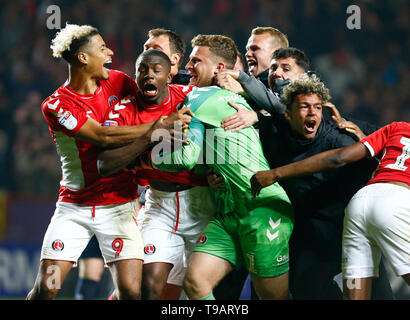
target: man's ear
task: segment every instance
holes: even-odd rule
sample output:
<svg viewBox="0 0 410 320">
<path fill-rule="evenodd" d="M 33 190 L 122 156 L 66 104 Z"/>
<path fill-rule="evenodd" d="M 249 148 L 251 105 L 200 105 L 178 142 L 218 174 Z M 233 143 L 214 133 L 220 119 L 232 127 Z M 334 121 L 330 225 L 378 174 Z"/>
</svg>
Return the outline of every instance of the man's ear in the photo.
<svg viewBox="0 0 410 320">
<path fill-rule="evenodd" d="M 167 77 L 167 83 L 171 83 L 173 77 L 171 73 L 169 73 Z"/>
<path fill-rule="evenodd" d="M 88 64 L 89 58 L 88 60 L 88 55 L 84 52 L 83 51 L 79 51 L 77 55 L 78 61 L 83 64 Z"/>
<path fill-rule="evenodd" d="M 290 113 L 290 109 L 287 108 L 284 113 L 284 116 L 286 120 L 290 121 L 291 119 Z"/>
<path fill-rule="evenodd" d="M 175 65 L 179 65 L 178 64 L 181 58 L 181 55 L 178 53 L 173 53 L 170 58 L 171 64 L 171 66 Z"/>
<path fill-rule="evenodd" d="M 218 65 L 217 63 L 215 74 L 216 74 L 225 69 L 225 64 L 222 62 L 218 62 Z"/>
</svg>

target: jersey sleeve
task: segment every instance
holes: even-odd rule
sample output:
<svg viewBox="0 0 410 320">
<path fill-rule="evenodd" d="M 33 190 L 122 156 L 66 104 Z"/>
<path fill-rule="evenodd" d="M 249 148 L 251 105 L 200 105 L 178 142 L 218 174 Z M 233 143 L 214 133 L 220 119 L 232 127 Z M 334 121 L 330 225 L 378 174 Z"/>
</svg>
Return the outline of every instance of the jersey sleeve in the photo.
<svg viewBox="0 0 410 320">
<path fill-rule="evenodd" d="M 388 139 L 389 135 L 394 129 L 395 123 L 392 123 L 392 124 L 385 126 L 366 137 L 361 140 L 361 141 L 366 147 L 369 151 L 372 157 L 373 157 L 383 150 L 385 146 Z"/>
<path fill-rule="evenodd" d="M 198 162 L 200 157 L 203 143 L 205 128 L 204 124 L 197 118 L 193 117 L 186 133 L 188 136 L 188 145 L 181 145 L 172 152 L 170 143 L 161 143 L 156 145 L 152 150 L 151 157 L 152 155 L 152 164 L 154 168 L 164 171 L 172 171 L 176 172 L 181 171 L 185 171 L 193 169 Z"/>
<path fill-rule="evenodd" d="M 123 98 L 117 103 L 108 110 L 104 118 L 104 126 L 113 126 L 132 125 L 136 125 L 135 121 L 136 113 L 138 109 L 134 102 L 126 98 Z"/>
<path fill-rule="evenodd" d="M 62 97 L 49 97 L 43 102 L 42 107 L 42 112 L 49 126 L 50 130 L 62 132 L 68 136 L 74 137 L 87 120 L 88 118 L 85 110 L 69 101 L 69 100 Z"/>
<path fill-rule="evenodd" d="M 129 95 L 135 95 L 138 90 L 137 84 L 136 83 L 132 78 L 123 72 L 116 70 L 110 70 L 110 74 L 109 81 L 115 92 L 119 94 L 122 99 L 122 97 L 126 97 Z"/>
<path fill-rule="evenodd" d="M 172 91 L 173 89 L 173 94 L 174 94 L 177 100 L 184 100 L 187 95 L 194 89 L 196 88 L 195 86 L 191 85 L 190 85 L 170 84 L 169 87 Z"/>
</svg>

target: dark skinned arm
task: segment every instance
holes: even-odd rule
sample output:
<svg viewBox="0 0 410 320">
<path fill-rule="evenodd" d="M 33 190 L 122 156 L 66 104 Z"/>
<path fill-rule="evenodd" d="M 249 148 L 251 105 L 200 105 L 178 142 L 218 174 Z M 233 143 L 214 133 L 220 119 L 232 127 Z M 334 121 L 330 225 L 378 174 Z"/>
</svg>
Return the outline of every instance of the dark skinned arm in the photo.
<svg viewBox="0 0 410 320">
<path fill-rule="evenodd" d="M 98 171 L 101 176 L 107 176 L 125 167 L 132 162 L 143 152 L 153 145 L 152 136 L 156 130 L 167 130 L 171 139 L 175 141 L 184 139 L 182 132 L 174 130 L 174 123 L 178 122 L 182 124 L 181 129 L 187 128 L 193 114 L 189 108 L 185 107 L 167 116 L 169 117 L 162 117 L 158 120 L 152 123 L 149 123 L 150 127 L 144 133 L 127 145 L 116 148 L 105 150 L 99 154 L 97 163 Z"/>
<path fill-rule="evenodd" d="M 269 170 L 259 171 L 252 176 L 251 181 L 252 194 L 255 196 L 259 194 L 262 188 L 266 187 L 276 182 L 286 179 L 307 175 L 326 170 L 342 167 L 349 163 L 357 161 L 364 158 L 369 155 L 367 148 L 360 141 L 347 147 L 335 149 L 323 152 L 310 157 L 303 160 Z"/>
</svg>

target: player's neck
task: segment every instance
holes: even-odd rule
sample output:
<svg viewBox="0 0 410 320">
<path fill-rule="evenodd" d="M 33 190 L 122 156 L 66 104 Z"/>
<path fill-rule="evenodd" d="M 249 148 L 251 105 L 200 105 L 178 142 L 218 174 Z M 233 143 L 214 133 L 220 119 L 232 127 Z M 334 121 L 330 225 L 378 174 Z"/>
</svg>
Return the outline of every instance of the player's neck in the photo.
<svg viewBox="0 0 410 320">
<path fill-rule="evenodd" d="M 68 80 L 69 84 L 68 84 L 70 88 L 79 94 L 83 95 L 94 94 L 97 89 L 99 86 L 99 80 L 96 79 L 92 77 L 88 74 L 79 69 L 71 68 L 69 68 L 69 78 Z"/>
</svg>

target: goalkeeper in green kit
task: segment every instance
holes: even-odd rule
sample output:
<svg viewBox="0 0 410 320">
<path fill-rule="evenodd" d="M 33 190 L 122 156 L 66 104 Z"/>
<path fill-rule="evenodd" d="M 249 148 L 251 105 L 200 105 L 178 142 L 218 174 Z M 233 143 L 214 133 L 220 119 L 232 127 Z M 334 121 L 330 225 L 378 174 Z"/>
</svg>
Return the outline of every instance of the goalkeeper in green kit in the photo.
<svg viewBox="0 0 410 320">
<path fill-rule="evenodd" d="M 270 169 L 264 156 L 257 131 L 252 126 L 236 132 L 226 131 L 221 127 L 221 121 L 237 111 L 228 104 L 228 101 L 250 108 L 245 99 L 234 93 L 215 86 L 194 89 L 185 99 L 185 105 L 190 107 L 194 114 L 187 132 L 189 144 L 184 145 L 167 152 L 164 148 L 158 152 L 153 149 L 152 154 L 153 166 L 160 170 L 171 171 L 184 171 L 189 170 L 202 163 L 207 165 L 224 178 L 226 190 L 214 190 L 217 203 L 217 213 L 205 229 L 194 250 L 184 283 L 184 288 L 189 299 L 213 299 L 212 291 L 219 281 L 244 262 L 250 274 L 256 291 L 260 299 L 288 299 L 289 241 L 293 228 L 293 212 L 291 204 L 284 190 L 276 183 L 265 189 L 254 199 L 251 194 L 250 179 L 255 172 Z"/>
</svg>

